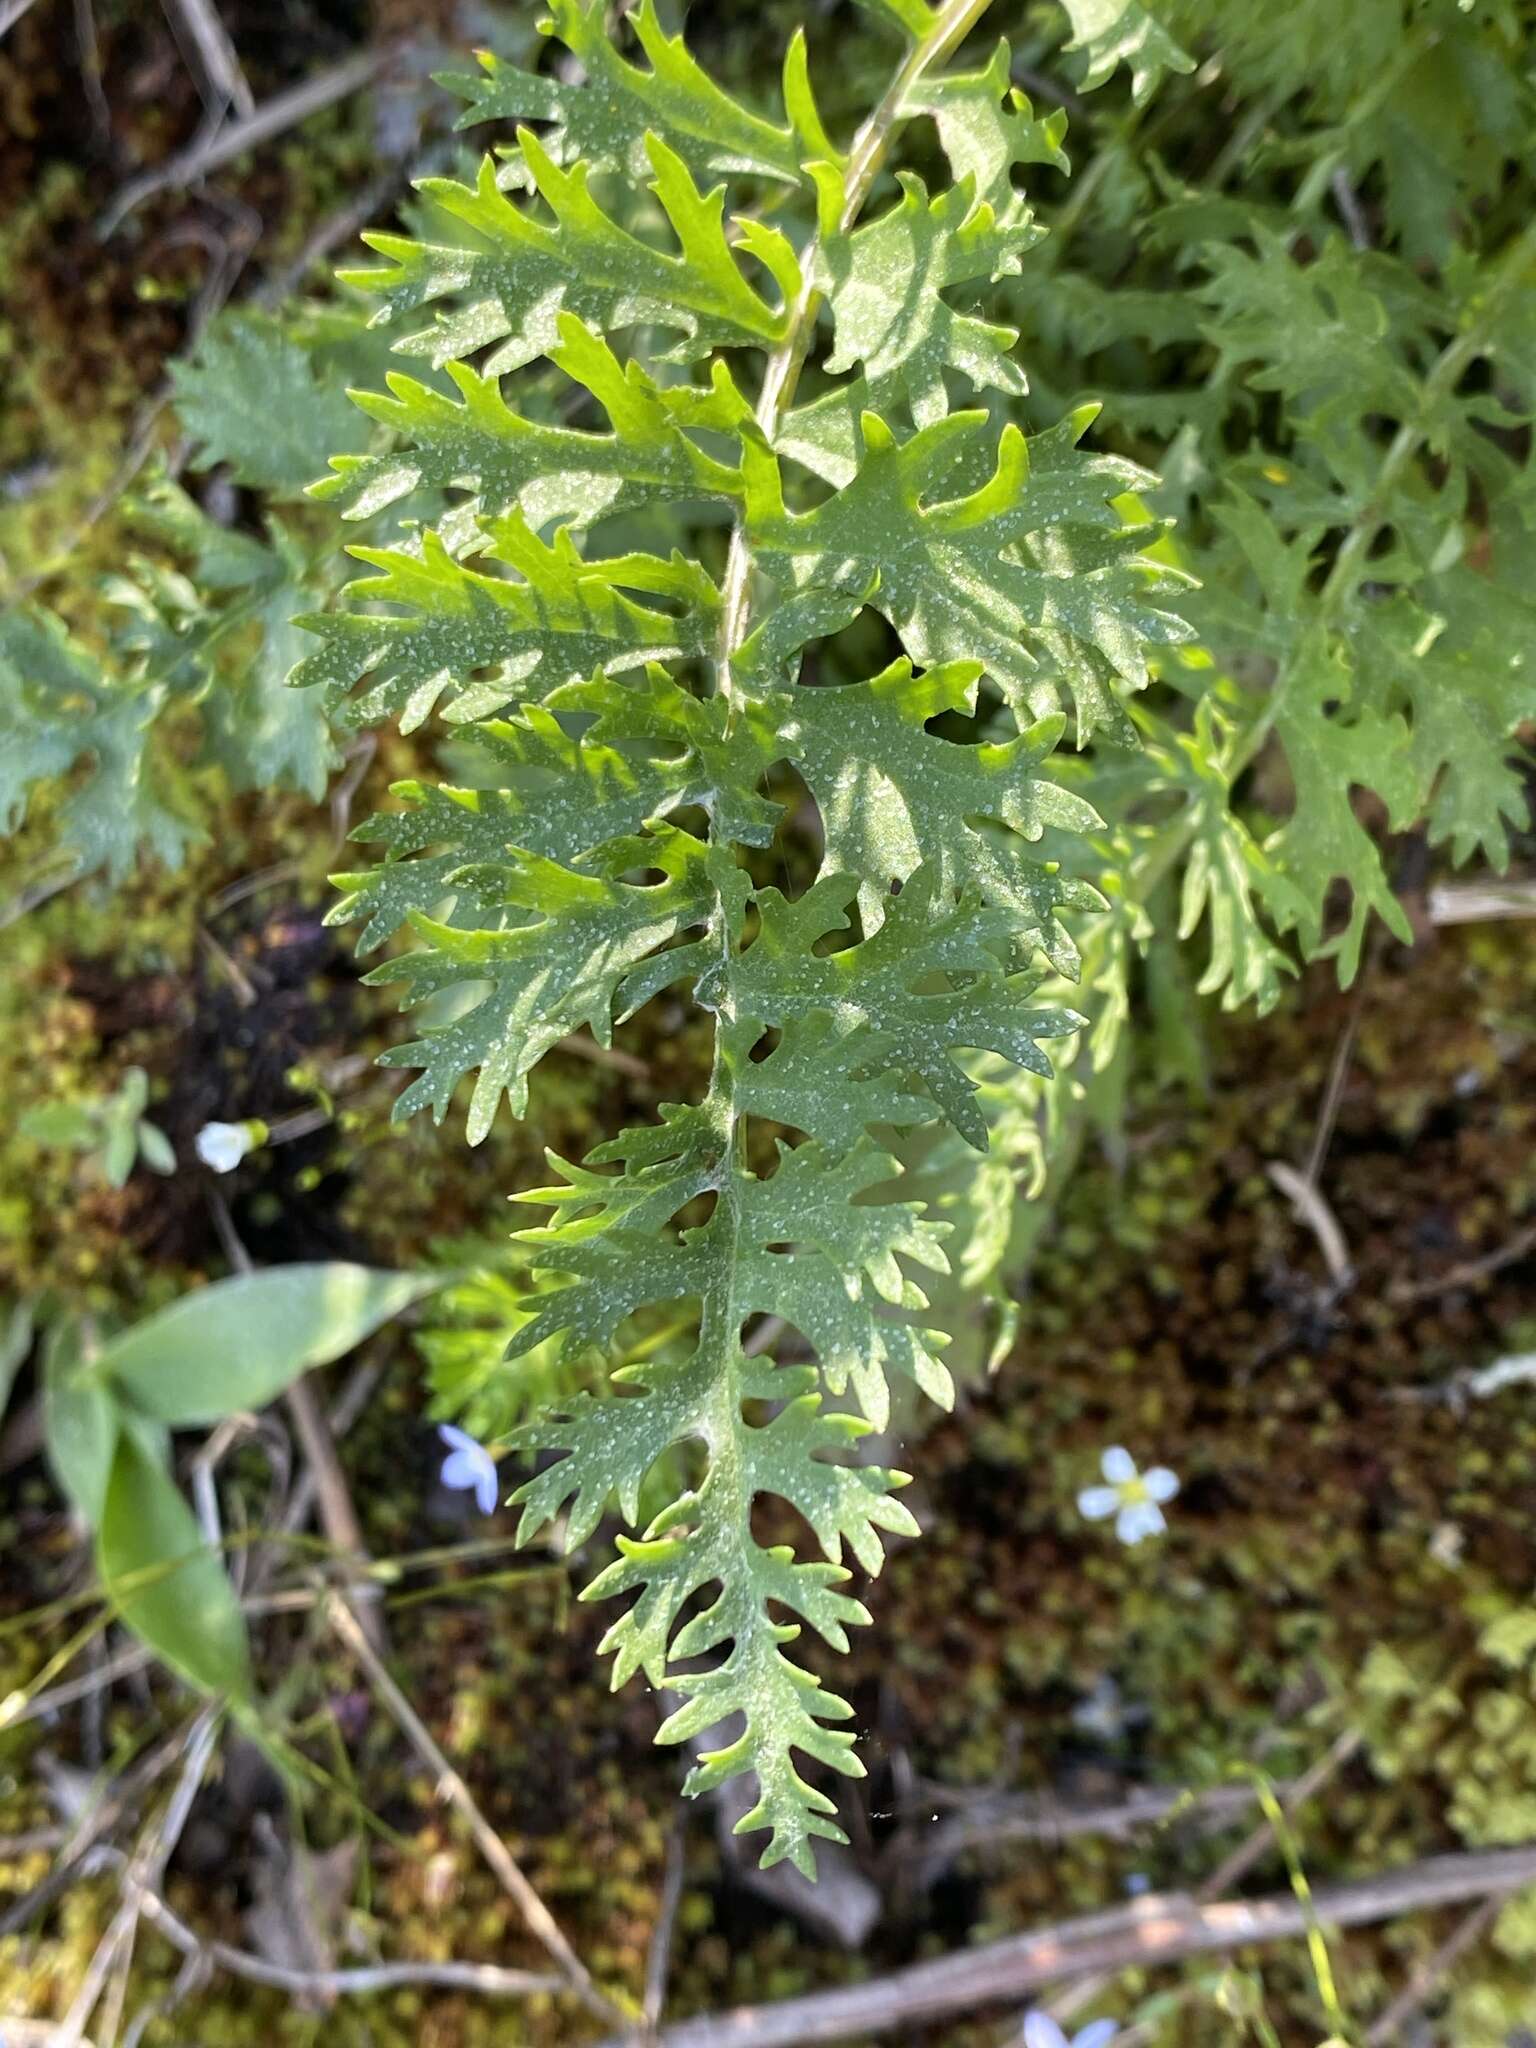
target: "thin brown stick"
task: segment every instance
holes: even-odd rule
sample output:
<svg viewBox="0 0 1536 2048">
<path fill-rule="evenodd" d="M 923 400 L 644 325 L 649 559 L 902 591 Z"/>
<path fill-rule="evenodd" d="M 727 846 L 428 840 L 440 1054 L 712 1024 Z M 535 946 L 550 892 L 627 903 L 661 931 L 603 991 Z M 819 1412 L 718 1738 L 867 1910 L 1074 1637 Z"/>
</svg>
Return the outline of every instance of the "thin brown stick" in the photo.
<svg viewBox="0 0 1536 2048">
<path fill-rule="evenodd" d="M 3 2048 L 56 2048 L 61 2039 L 61 2025 L 53 2022 L 5 2018 L 5 2033 L 0 2038 Z M 78 2048 L 93 2048 L 93 2044 L 88 2040 L 82 2040 Z M 0 32 L 5 24 L 0 23 Z M 28 6 L 32 0 L 26 0 Z"/>
<path fill-rule="evenodd" d="M 211 96 L 220 115 L 227 106 L 246 121 L 255 114 L 255 101 L 227 28 L 209 0 L 163 0 L 179 43 L 185 35 L 184 51 L 206 99 Z"/>
<path fill-rule="evenodd" d="M 151 1653 L 135 1645 L 120 1651 L 87 1673 L 52 1687 L 11 1711 L 5 1718 L 5 1727 L 9 1729 L 46 1716 L 63 1708 L 94 1696 L 121 1678 L 130 1676 L 154 1661 Z"/>
<path fill-rule="evenodd" d="M 0 0 L 0 38 L 4 37 L 30 10 L 36 0 Z"/>
<path fill-rule="evenodd" d="M 1495 1896 L 1481 1901 L 1414 1972 L 1406 1986 L 1373 2024 L 1365 2036 L 1365 2048 L 1385 2048 L 1432 1997 L 1456 1962 L 1482 1938 L 1497 1918 L 1503 1904 L 1503 1897 Z"/>
<path fill-rule="evenodd" d="M 1138 1788 L 1121 1801 L 1080 1807 L 1060 1800 L 1031 1795 L 987 1799 L 949 1815 L 917 1837 L 910 1833 L 897 1836 L 903 1857 L 916 1857 L 925 1865 L 942 1864 L 972 1850 L 1019 1842 L 1059 1842 L 1080 1836 L 1127 1837 L 1136 1830 L 1171 1820 L 1217 1821 L 1247 1811 L 1258 1795 L 1249 1784 L 1216 1785 L 1197 1792 L 1176 1788 Z M 1292 1789 L 1276 1787 L 1282 1799 Z"/>
<path fill-rule="evenodd" d="M 555 1975 L 466 1962 L 399 1962 L 326 1970 L 300 1970 L 285 1967 L 221 1941 L 202 1939 L 177 1916 L 157 1892 L 144 1899 L 144 1914 L 183 1955 L 198 1957 L 236 1977 L 287 1992 L 296 1997 L 328 1998 L 372 1993 L 411 1985 L 472 1991 L 491 1996 L 522 1996 L 565 1989 L 565 1979 Z"/>
<path fill-rule="evenodd" d="M 1346 1240 L 1332 1210 L 1313 1181 L 1284 1161 L 1271 1161 L 1266 1168 L 1267 1177 L 1290 1201 L 1296 1215 L 1312 1232 L 1321 1250 L 1332 1281 L 1337 1289 L 1347 1287 L 1352 1279 L 1352 1268 Z"/>
<path fill-rule="evenodd" d="M 382 1373 L 378 1364 L 365 1363 L 355 1369 L 326 1418 L 327 1434 L 333 1445 L 347 1434 L 362 1412 Z M 303 1527 L 316 1501 L 319 1483 L 317 1472 L 307 1465 L 295 1481 L 291 1493 L 278 1518 L 277 1529 L 280 1534 L 291 1534 Z"/>
<path fill-rule="evenodd" d="M 322 1531 L 344 1559 L 356 1567 L 365 1567 L 371 1560 L 329 1428 L 317 1398 L 311 1376 L 305 1374 L 288 1391 L 284 1399 L 311 1473 Z M 355 1611 L 376 1652 L 387 1654 L 387 1634 L 374 1587 L 358 1588 Z"/>
<path fill-rule="evenodd" d="M 1486 1254 L 1457 1264 L 1441 1275 L 1418 1282 L 1396 1281 L 1389 1290 L 1389 1299 L 1396 1303 L 1409 1303 L 1471 1286 L 1536 1251 L 1536 1221 L 1532 1221 L 1503 1245 Z"/>
<path fill-rule="evenodd" d="M 1204 1881 L 1195 1895 L 1196 1905 L 1213 1904 L 1229 1892 L 1273 1845 L 1274 1830 L 1267 1816 Z M 1364 1739 L 1356 1729 L 1346 1729 L 1315 1764 L 1278 1796 L 1282 1812 L 1288 1816 L 1306 1804 L 1360 1748 Z M 1052 2007 L 1058 2018 L 1065 2019 L 1076 2014 L 1106 1989 L 1110 1978 L 1106 1974 L 1075 1985 Z"/>
<path fill-rule="evenodd" d="M 1429 891 L 1428 907 L 1431 924 L 1440 927 L 1485 921 L 1536 918 L 1536 880 L 1508 880 L 1501 882 L 1444 883 L 1436 886 Z"/>
<path fill-rule="evenodd" d="M 111 112 L 102 81 L 102 63 L 92 0 L 72 0 L 76 47 L 81 86 L 90 114 L 93 134 L 98 147 L 106 147 L 110 142 L 112 129 Z"/>
<path fill-rule="evenodd" d="M 1305 1178 L 1315 1188 L 1319 1181 L 1332 1139 L 1363 1008 L 1369 970 L 1368 962 L 1366 972 L 1362 973 L 1351 1004 L 1349 1015 L 1336 1044 L 1314 1135 L 1305 1170 Z"/>
<path fill-rule="evenodd" d="M 686 1823 L 684 1814 L 680 1809 L 669 1838 L 657 1919 L 648 1950 L 643 1998 L 643 2013 L 647 2028 L 653 2033 L 662 2016 L 677 1913 L 681 1902 L 686 1866 Z"/>
<path fill-rule="evenodd" d="M 196 929 L 196 941 L 229 984 L 240 1006 L 247 1009 L 258 1002 L 258 991 L 238 962 L 206 928 L 200 925 Z"/>
<path fill-rule="evenodd" d="M 96 1950 L 60 2029 L 59 2048 L 80 2048 L 84 2032 L 114 1973 L 123 1982 L 146 1895 L 160 1887 L 165 1869 L 184 1828 L 214 1746 L 221 1709 L 217 1704 L 204 1708 L 191 1728 L 183 1769 L 164 1817 L 146 1829 L 124 1879 L 122 1902 Z"/>
<path fill-rule="evenodd" d="M 558 1966 L 566 1983 L 585 2005 L 609 2024 L 628 2018 L 599 1988 L 501 1838 L 485 1818 L 461 1776 L 454 1769 L 369 1642 L 353 1610 L 339 1594 L 332 1593 L 326 1602 L 329 1622 L 360 1663 L 383 1704 L 433 1774 L 438 1794 L 455 1806 L 465 1820 L 484 1859 L 521 1912 L 526 1926 Z"/>
<path fill-rule="evenodd" d="M 262 145 L 371 83 L 396 54 L 387 48 L 364 51 L 263 102 L 250 117 L 230 123 L 123 185 L 102 214 L 96 231 L 103 240 L 110 236 L 128 215 L 156 192 L 182 189 L 239 156 Z"/>
<path fill-rule="evenodd" d="M 1514 1849 L 1435 1858 L 1315 1892 L 1310 1913 L 1290 1892 L 1259 1900 L 1203 1903 L 1181 1895 L 1146 1898 L 1120 1908 L 924 1962 L 865 1983 L 679 2022 L 657 2034 L 657 2048 L 799 2048 L 927 2025 L 978 2008 L 1016 2003 L 1045 1986 L 1072 1978 L 1166 1965 L 1189 1957 L 1304 1937 L 1315 1922 L 1334 1929 L 1367 1925 L 1460 1902 L 1507 1895 L 1536 1882 L 1536 1844 Z M 636 2048 L 634 2032 L 610 2038 L 603 2048 Z"/>
<path fill-rule="evenodd" d="M 1278 1798 L 1282 1811 L 1288 1816 L 1306 1804 L 1362 1749 L 1364 1737 L 1357 1729 L 1345 1729 L 1320 1759 Z M 1267 1818 L 1201 1885 L 1198 1897 L 1203 1901 L 1217 1899 L 1240 1881 L 1272 1846 L 1274 1831 Z"/>
<path fill-rule="evenodd" d="M 0 1914 L 0 1940 L 20 1931 L 74 1883 L 118 1855 L 102 1847 L 101 1840 L 174 1763 L 185 1747 L 185 1732 L 180 1730 L 109 1783 L 66 1834 L 52 1868 L 40 1883 Z"/>
<path fill-rule="evenodd" d="M 67 1831 L 61 1824 L 28 1830 L 9 1836 L 0 1836 L 0 1862 L 16 1861 L 26 1856 L 60 1847 L 67 1838 Z"/>
<path fill-rule="evenodd" d="M 554 1049 L 612 1069 L 640 1081 L 650 1081 L 652 1073 L 650 1065 L 637 1056 L 617 1048 L 601 1045 L 594 1039 L 584 1033 L 569 1035 L 557 1041 Z"/>
</svg>

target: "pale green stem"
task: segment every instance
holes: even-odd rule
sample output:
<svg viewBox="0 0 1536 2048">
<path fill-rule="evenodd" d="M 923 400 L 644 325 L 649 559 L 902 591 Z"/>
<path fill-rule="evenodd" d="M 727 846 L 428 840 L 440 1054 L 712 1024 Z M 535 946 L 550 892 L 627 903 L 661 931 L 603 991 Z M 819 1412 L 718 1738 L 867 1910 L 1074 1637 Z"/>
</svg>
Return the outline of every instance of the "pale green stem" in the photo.
<svg viewBox="0 0 1536 2048">
<path fill-rule="evenodd" d="M 858 216 L 887 155 L 911 91 L 926 72 L 954 51 L 985 11 L 991 0 L 947 0 L 924 41 L 914 46 L 895 75 L 885 95 L 856 135 L 849 157 L 839 229 L 846 233 Z M 820 238 L 814 235 L 801 256 L 802 285 L 790 312 L 788 331 L 769 356 L 754 416 L 771 445 L 779 422 L 791 403 L 822 299 L 815 281 Z M 730 660 L 745 638 L 750 604 L 751 553 L 743 518 L 737 518 L 723 580 L 717 687 L 729 700 L 731 693 Z"/>
<path fill-rule="evenodd" d="M 741 1324 L 745 1310 L 735 1294 L 742 1226 L 740 1190 L 746 1174 L 745 1118 L 736 1107 L 736 1070 L 725 1032 L 735 1019 L 731 985 L 734 939 L 723 907 L 714 922 L 722 956 L 714 1060 L 708 1102 L 722 1139 L 713 1230 L 720 1235 L 723 1268 L 729 1273 L 726 1300 L 705 1304 L 700 1342 L 709 1346 L 716 1384 L 712 1418 L 709 1484 L 715 1512 L 729 1520 L 745 1571 L 754 1545 L 750 1522 L 752 1500 L 742 1455 Z M 984 11 L 990 0 L 949 0 L 936 18 L 931 33 L 909 52 L 883 98 L 856 136 L 850 155 L 840 229 L 850 228 L 867 198 L 891 144 L 909 93 L 924 73 L 958 45 Z M 814 237 L 802 256 L 803 280 L 784 338 L 769 355 L 754 416 L 770 443 L 792 396 L 814 330 L 821 296 L 814 282 L 818 244 Z M 741 516 L 734 527 L 723 584 L 717 683 L 731 716 L 737 708 L 729 664 L 747 634 L 750 616 L 751 548 Z"/>
</svg>

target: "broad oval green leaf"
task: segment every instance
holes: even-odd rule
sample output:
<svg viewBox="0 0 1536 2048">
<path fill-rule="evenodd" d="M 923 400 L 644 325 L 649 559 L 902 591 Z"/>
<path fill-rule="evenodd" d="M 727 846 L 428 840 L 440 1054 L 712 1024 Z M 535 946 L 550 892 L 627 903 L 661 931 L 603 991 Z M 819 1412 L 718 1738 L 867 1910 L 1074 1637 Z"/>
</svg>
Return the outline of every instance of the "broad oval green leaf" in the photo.
<svg viewBox="0 0 1536 2048">
<path fill-rule="evenodd" d="M 118 1431 L 98 1529 L 98 1567 L 104 1589 L 122 1620 L 161 1660 L 201 1690 L 240 1697 L 250 1692 L 249 1655 L 243 1616 L 218 1552 L 207 1543 L 187 1502 L 132 1425 Z"/>
<path fill-rule="evenodd" d="M 174 1427 L 206 1425 L 237 1411 L 259 1409 L 284 1391 L 304 1370 L 336 1360 L 426 1292 L 442 1284 L 442 1277 L 382 1272 L 342 1261 L 292 1265 L 212 1283 L 139 1323 L 105 1347 L 96 1368 L 138 1412 Z"/>
<path fill-rule="evenodd" d="M 30 1303 L 24 1300 L 13 1304 L 8 1313 L 0 1317 L 0 1420 L 4 1417 L 12 1385 L 31 1348 L 34 1330 L 33 1310 Z"/>
<path fill-rule="evenodd" d="M 47 1459 L 64 1494 L 92 1528 L 98 1528 L 120 1427 L 120 1415 L 110 1387 L 101 1380 L 93 1363 L 82 1362 L 79 1327 L 71 1320 L 54 1325 L 48 1336 L 43 1355 L 43 1416 Z"/>
</svg>

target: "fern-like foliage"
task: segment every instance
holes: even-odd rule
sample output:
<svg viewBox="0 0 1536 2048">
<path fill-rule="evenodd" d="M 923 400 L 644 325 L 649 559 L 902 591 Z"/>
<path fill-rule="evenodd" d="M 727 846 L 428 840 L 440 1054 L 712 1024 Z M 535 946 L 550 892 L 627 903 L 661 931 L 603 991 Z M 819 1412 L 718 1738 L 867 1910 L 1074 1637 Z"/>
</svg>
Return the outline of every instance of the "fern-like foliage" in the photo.
<svg viewBox="0 0 1536 2048">
<path fill-rule="evenodd" d="M 318 800 L 339 757 L 322 702 L 285 687 L 304 637 L 292 623 L 296 609 L 321 597 L 329 577 L 297 535 L 273 520 L 264 539 L 220 527 L 166 476 L 153 476 L 126 508 L 127 521 L 143 544 L 101 588 L 107 630 L 93 643 L 40 606 L 17 606 L 0 614 L 0 833 L 17 830 L 41 791 L 52 800 L 52 856 L 82 874 L 100 872 L 121 881 L 142 852 L 174 868 L 191 845 L 206 838 L 216 791 L 294 789 Z"/>
<path fill-rule="evenodd" d="M 1151 909 L 1149 889 L 1166 886 L 1140 950 L 1174 917 L 1209 950 L 1198 986 L 1229 1004 L 1272 1004 L 1297 957 L 1334 956 L 1343 981 L 1356 975 L 1373 926 L 1409 938 L 1391 833 L 1415 834 L 1451 859 L 1503 866 L 1527 811 L 1528 733 L 1536 712 L 1529 429 L 1536 406 L 1536 243 L 1524 208 L 1500 198 L 1525 173 L 1536 106 L 1515 11 L 1369 0 L 1340 17 L 1319 0 L 1274 9 L 1258 0 L 1167 0 L 1158 16 L 1189 50 L 1218 57 L 1233 92 L 1253 108 L 1226 148 L 1170 180 L 1160 170 L 1169 133 L 1210 134 L 1199 80 L 1164 80 L 1154 125 L 1109 109 L 1099 130 L 1098 190 L 1072 222 L 1071 258 L 1029 302 L 1039 312 L 1031 401 L 1050 410 L 1098 398 L 1124 451 L 1156 459 L 1169 481 L 1150 504 L 1178 517 L 1178 555 L 1200 584 L 1182 607 L 1203 647 L 1164 666 L 1189 708 L 1136 707 L 1146 746 L 1132 761 L 1083 774 L 1073 785 L 1121 828 L 1121 845 L 1102 849 L 1117 892 Z"/>
<path fill-rule="evenodd" d="M 511 1350 L 618 1359 L 614 1393 L 572 1392 L 514 1434 L 538 1468 L 520 1491 L 525 1540 L 553 1522 L 578 1545 L 615 1506 L 633 1529 L 587 1594 L 629 1601 L 607 1636 L 616 1685 L 638 1671 L 683 1700 L 661 1734 L 698 1750 L 690 1791 L 753 1772 L 766 1857 L 813 1869 L 813 1841 L 842 1836 L 806 1760 L 857 1776 L 849 1708 L 796 1657 L 804 1627 L 838 1649 L 866 1615 L 849 1572 L 878 1573 L 887 1537 L 915 1534 L 899 1473 L 858 1455 L 903 1382 L 945 1406 L 952 1394 L 922 1276 L 945 1274 L 944 1227 L 910 1191 L 902 1147 L 925 1126 L 982 1148 L 989 1124 L 975 1060 L 1044 1077 L 1047 1045 L 1080 1025 L 1067 1001 L 1038 997 L 1046 973 L 1069 985 L 1079 957 L 1060 915 L 1098 902 L 1091 880 L 1039 846 L 1081 841 L 1100 821 L 1057 766 L 1063 733 L 1129 742 L 1148 655 L 1188 636 L 1161 594 L 1183 579 L 1149 554 L 1142 469 L 1083 447 L 1091 410 L 1030 436 L 974 401 L 1024 392 L 1013 332 L 986 312 L 985 292 L 1025 263 L 1041 232 L 1016 181 L 1024 166 L 1063 163 L 1061 117 L 1039 118 L 1011 83 L 1008 53 L 953 63 L 983 0 L 888 0 L 880 11 L 899 36 L 890 92 L 844 148 L 823 130 L 799 42 L 788 52 L 782 113 L 752 111 L 721 94 L 645 4 L 632 19 L 640 62 L 609 43 L 601 0 L 558 0 L 549 29 L 580 67 L 581 84 L 493 65 L 463 87 L 472 116 L 525 123 L 471 186 L 435 180 L 428 197 L 454 238 L 373 237 L 387 267 L 358 277 L 391 315 L 433 309 L 405 349 L 446 368 L 452 390 L 401 376 L 361 403 L 393 441 L 340 456 L 321 492 L 361 515 L 424 483 L 459 495 L 451 518 L 407 547 L 373 552 L 350 609 L 306 621 L 321 643 L 299 672 L 350 719 L 445 717 L 473 736 L 487 770 L 473 789 L 413 783 L 367 828 L 385 858 L 341 880 L 370 945 L 405 927 L 413 943 L 376 970 L 433 1021 L 390 1058 L 421 1071 L 399 1104 L 444 1115 L 466 1075 L 474 1141 L 556 1040 L 585 1027 L 600 1041 L 664 991 L 683 990 L 714 1019 L 714 1063 L 696 1102 L 669 1105 L 523 1197 L 551 1214 L 520 1237 L 534 1279 Z M 799 893 L 753 879 L 805 789 L 821 823 L 821 873 Z M 705 507 L 729 540 L 704 562 L 648 546 L 673 500 Z M 884 619 L 906 652 L 856 678 L 821 660 L 859 620 Z M 694 1482 L 639 1523 L 648 1474 L 689 1446 Z M 938 146 L 950 183 L 887 174 L 905 131 Z M 695 1334 L 641 1359 L 626 1345 L 658 1305 Z M 782 1506 L 796 1510 L 817 1554 L 796 1551 Z"/>
</svg>

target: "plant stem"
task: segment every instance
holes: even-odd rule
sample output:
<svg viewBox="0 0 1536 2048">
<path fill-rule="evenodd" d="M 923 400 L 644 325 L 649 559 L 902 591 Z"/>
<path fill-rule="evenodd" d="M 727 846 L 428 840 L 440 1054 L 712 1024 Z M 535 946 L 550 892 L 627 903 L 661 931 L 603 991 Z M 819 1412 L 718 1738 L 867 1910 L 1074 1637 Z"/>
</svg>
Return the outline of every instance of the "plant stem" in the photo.
<svg viewBox="0 0 1536 2048">
<path fill-rule="evenodd" d="M 927 37 L 910 51 L 881 100 L 857 133 L 849 154 L 839 232 L 847 232 L 861 211 L 893 141 L 908 95 L 924 74 L 957 47 L 986 10 L 990 0 L 947 0 Z M 768 357 L 755 413 L 756 421 L 771 444 L 779 422 L 792 400 L 822 301 L 815 279 L 821 238 L 813 235 L 801 257 L 802 287 L 791 310 L 788 331 Z M 745 636 L 749 607 L 751 552 L 742 515 L 733 530 L 723 584 L 717 684 L 722 694 L 731 698 L 730 661 Z"/>
</svg>

